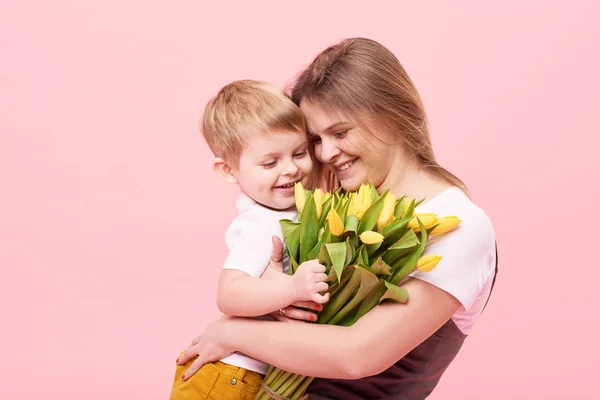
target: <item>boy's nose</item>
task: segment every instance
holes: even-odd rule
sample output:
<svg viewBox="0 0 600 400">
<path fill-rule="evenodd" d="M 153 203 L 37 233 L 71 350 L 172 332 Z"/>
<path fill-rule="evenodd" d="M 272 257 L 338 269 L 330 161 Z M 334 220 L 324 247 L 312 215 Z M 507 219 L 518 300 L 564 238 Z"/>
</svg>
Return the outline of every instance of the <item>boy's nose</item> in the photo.
<svg viewBox="0 0 600 400">
<path fill-rule="evenodd" d="M 288 162 L 285 167 L 284 174 L 285 175 L 296 175 L 298 171 L 298 168 L 294 162 Z"/>
</svg>

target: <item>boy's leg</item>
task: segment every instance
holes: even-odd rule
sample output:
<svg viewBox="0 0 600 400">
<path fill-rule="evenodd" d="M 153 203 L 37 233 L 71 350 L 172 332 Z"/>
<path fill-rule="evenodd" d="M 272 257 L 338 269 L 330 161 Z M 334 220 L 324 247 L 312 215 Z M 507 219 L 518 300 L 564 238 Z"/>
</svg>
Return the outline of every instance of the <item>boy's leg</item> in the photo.
<svg viewBox="0 0 600 400">
<path fill-rule="evenodd" d="M 227 378 L 229 382 L 229 390 L 226 394 L 228 399 L 243 400 L 253 400 L 255 396 L 258 392 L 261 384 L 264 378 L 264 376 L 256 372 L 242 368 L 227 365 L 230 372 Z"/>
<path fill-rule="evenodd" d="M 172 391 L 169 400 L 252 400 L 258 391 L 263 378 L 262 374 L 220 362 L 210 363 L 205 365 L 187 381 L 183 381 L 181 377 L 194 360 L 190 360 L 186 365 L 177 366 Z"/>
<path fill-rule="evenodd" d="M 177 365 L 174 378 L 171 395 L 170 394 L 169 400 L 205 400 L 209 399 L 209 395 L 213 392 L 214 387 L 219 375 L 218 371 L 211 364 L 207 364 L 200 369 L 199 371 L 186 381 L 182 380 L 182 375 L 191 365 L 194 360 L 191 360 L 184 365 Z"/>
</svg>

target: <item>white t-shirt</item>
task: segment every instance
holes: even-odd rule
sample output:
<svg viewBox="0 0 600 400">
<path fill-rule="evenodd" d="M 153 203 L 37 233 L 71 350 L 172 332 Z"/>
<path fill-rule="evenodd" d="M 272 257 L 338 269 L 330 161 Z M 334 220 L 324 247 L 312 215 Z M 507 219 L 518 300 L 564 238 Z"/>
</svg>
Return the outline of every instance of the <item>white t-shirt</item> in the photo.
<svg viewBox="0 0 600 400">
<path fill-rule="evenodd" d="M 440 216 L 457 216 L 462 220 L 461 224 L 453 231 L 438 237 L 431 238 L 424 254 L 436 254 L 443 257 L 435 269 L 429 272 L 414 271 L 411 276 L 427 282 L 449 293 L 459 300 L 462 306 L 452 317 L 458 328 L 466 335 L 471 331 L 487 300 L 491 289 L 491 285 L 494 275 L 496 259 L 495 242 L 495 232 L 491 222 L 485 212 L 473 203 L 459 187 L 451 187 L 430 200 L 426 201 L 416 208 L 416 212 L 423 213 L 434 213 Z"/>
<path fill-rule="evenodd" d="M 242 193 L 238 198 L 236 205 L 238 214 L 228 228 L 225 237 L 226 242 L 229 252 L 222 269 L 233 269 L 242 271 L 253 277 L 260 277 L 269 263 L 272 251 L 272 236 L 277 235 L 284 245 L 283 260 L 285 273 L 289 267 L 289 261 L 285 251 L 285 244 L 280 223 L 281 219 L 297 220 L 297 211 L 275 211 L 262 206 L 246 195 Z M 240 353 L 235 353 L 221 360 L 225 363 L 261 373 L 266 374 L 269 365 Z"/>
</svg>

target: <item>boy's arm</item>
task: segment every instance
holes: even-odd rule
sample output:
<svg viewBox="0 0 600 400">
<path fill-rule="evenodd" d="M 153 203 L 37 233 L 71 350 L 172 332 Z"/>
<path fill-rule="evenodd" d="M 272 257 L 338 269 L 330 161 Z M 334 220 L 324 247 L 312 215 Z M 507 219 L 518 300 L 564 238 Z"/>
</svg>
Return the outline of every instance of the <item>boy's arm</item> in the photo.
<svg viewBox="0 0 600 400">
<path fill-rule="evenodd" d="M 294 301 L 292 277 L 284 274 L 272 275 L 271 279 L 253 277 L 240 270 L 225 269 L 221 272 L 219 283 L 217 298 L 217 303 L 219 308 L 222 313 L 233 316 L 250 317 L 265 315 L 285 307 Z"/>
<path fill-rule="evenodd" d="M 322 265 L 316 261 L 307 263 L 292 276 L 280 273 L 271 274 L 267 277 L 259 278 L 251 276 L 240 270 L 224 269 L 220 276 L 217 300 L 218 307 L 222 313 L 233 316 L 250 317 L 265 315 L 281 309 L 300 301 L 312 301 L 322 304 L 328 301 L 329 296 L 320 294 L 327 291 L 328 285 L 324 281 L 327 277 Z"/>
</svg>

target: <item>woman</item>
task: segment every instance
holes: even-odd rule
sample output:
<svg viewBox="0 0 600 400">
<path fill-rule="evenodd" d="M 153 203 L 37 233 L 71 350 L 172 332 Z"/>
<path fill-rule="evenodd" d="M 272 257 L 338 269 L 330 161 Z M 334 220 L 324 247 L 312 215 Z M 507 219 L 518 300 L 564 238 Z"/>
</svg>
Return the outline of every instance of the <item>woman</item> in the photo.
<svg viewBox="0 0 600 400">
<path fill-rule="evenodd" d="M 224 317 L 210 324 L 177 361 L 181 364 L 199 356 L 185 374 L 186 380 L 204 363 L 219 359 L 235 351 L 244 353 L 290 372 L 317 377 L 308 389 L 309 399 L 423 399 L 431 393 L 443 373 L 456 355 L 485 305 L 493 285 L 496 261 L 494 229 L 486 214 L 468 198 L 464 184 L 435 161 L 429 136 L 425 112 L 416 88 L 395 56 L 383 46 L 371 40 L 354 37 L 324 50 L 299 77 L 290 95 L 306 115 L 309 137 L 314 146 L 314 155 L 323 167 L 324 182 L 332 182 L 331 173 L 345 190 L 355 190 L 364 182 L 372 180 L 380 193 L 389 188 L 397 197 L 406 194 L 411 198 L 426 199 L 417 211 L 460 216 L 462 223 L 458 229 L 431 242 L 427 251 L 444 256 L 437 268 L 429 273 L 414 272 L 403 285 L 411 295 L 408 304 L 382 303 L 350 327 L 308 324 L 285 324 L 274 322 Z M 287 317 L 302 318 L 301 311 L 291 307 L 283 311 Z"/>
</svg>

